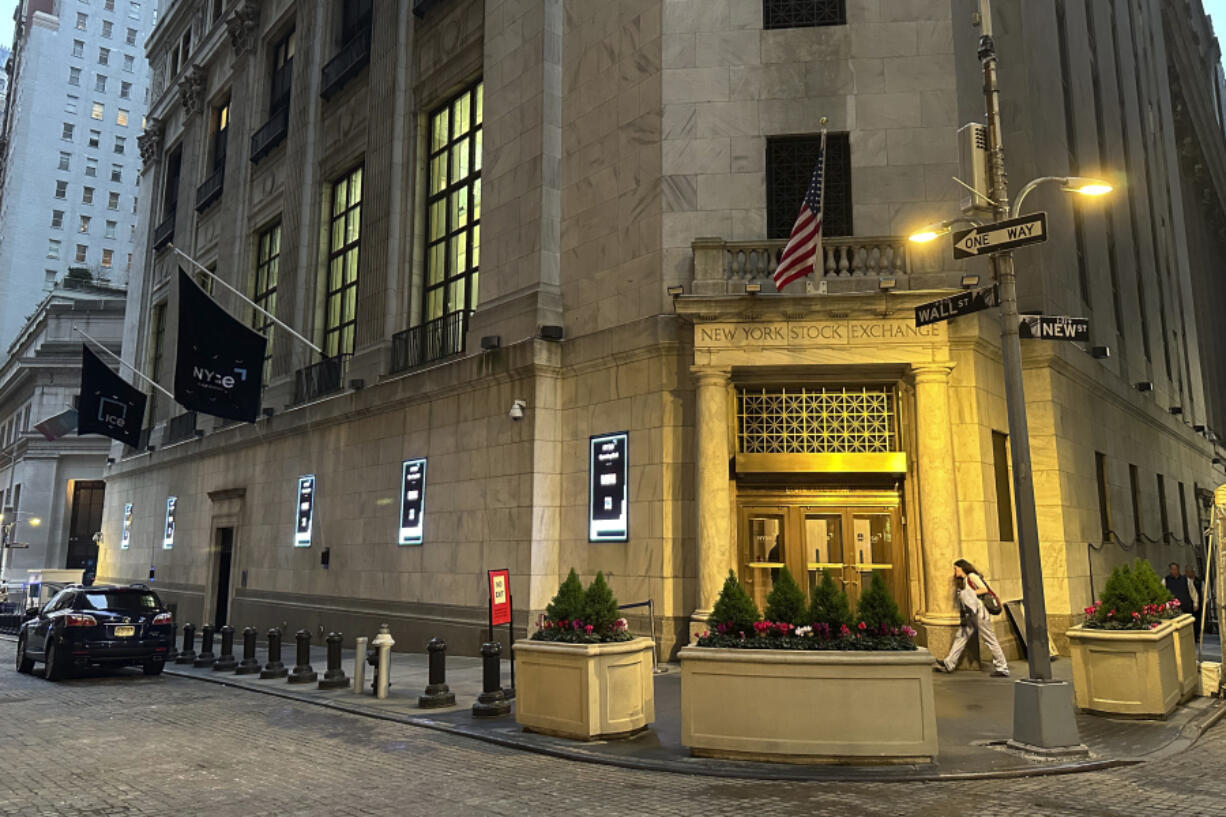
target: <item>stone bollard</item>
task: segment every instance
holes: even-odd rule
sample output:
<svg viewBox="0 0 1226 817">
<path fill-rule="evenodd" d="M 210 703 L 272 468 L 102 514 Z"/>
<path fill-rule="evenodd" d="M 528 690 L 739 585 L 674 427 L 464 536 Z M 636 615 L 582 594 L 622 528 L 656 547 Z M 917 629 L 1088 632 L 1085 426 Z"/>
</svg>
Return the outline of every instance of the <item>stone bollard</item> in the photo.
<svg viewBox="0 0 1226 817">
<path fill-rule="evenodd" d="M 260 679 L 271 679 L 285 677 L 288 672 L 281 659 L 281 631 L 274 627 L 267 632 L 268 646 L 268 660 L 264 668 L 260 673 Z"/>
<path fill-rule="evenodd" d="M 192 664 L 196 657 L 195 646 L 195 627 L 190 623 L 185 623 L 183 629 L 183 645 L 175 661 L 176 664 Z"/>
<path fill-rule="evenodd" d="M 165 659 L 165 663 L 174 663 L 179 654 L 179 648 L 176 646 L 178 630 L 178 624 L 172 622 L 169 643 L 169 648 Z"/>
<path fill-rule="evenodd" d="M 310 664 L 310 656 L 311 636 L 309 631 L 303 629 L 296 632 L 296 665 L 288 678 L 288 684 L 314 683 L 319 675 L 314 671 Z"/>
<path fill-rule="evenodd" d="M 232 626 L 226 625 L 220 628 L 221 638 L 221 653 L 213 665 L 213 671 L 227 671 L 234 670 L 237 666 L 237 661 L 234 656 L 233 652 L 234 630 Z"/>
<path fill-rule="evenodd" d="M 446 680 L 446 642 L 442 639 L 435 637 L 429 641 L 427 647 L 429 658 L 429 682 L 424 695 L 419 696 L 418 704 L 420 708 L 435 708 L 455 705 L 455 694 L 449 690 Z"/>
<path fill-rule="evenodd" d="M 201 629 L 201 650 L 197 657 L 193 663 L 194 667 L 211 667 L 217 658 L 213 653 L 214 633 L 214 629 L 212 625 L 206 624 Z"/>
<path fill-rule="evenodd" d="M 318 689 L 334 689 L 343 688 L 349 686 L 349 680 L 346 676 L 341 665 L 341 651 L 343 639 L 343 634 L 333 632 L 326 637 L 327 653 L 327 668 L 323 677 L 318 684 Z"/>
<path fill-rule="evenodd" d="M 383 699 L 387 697 L 390 683 L 390 651 L 395 642 L 390 633 L 389 625 L 382 623 L 378 633 L 371 643 L 377 651 L 378 657 L 375 691 L 376 698 Z"/>
<path fill-rule="evenodd" d="M 511 706 L 501 687 L 501 673 L 500 660 L 501 646 L 499 642 L 486 642 L 481 648 L 483 667 L 483 691 L 471 708 L 474 717 L 482 718 L 503 716 L 509 714 Z"/>
<path fill-rule="evenodd" d="M 255 656 L 258 631 L 253 627 L 246 627 L 243 632 L 243 658 L 235 670 L 235 674 L 243 675 L 260 673 L 261 665 Z"/>
<path fill-rule="evenodd" d="M 355 639 L 355 655 L 354 660 L 353 683 L 352 689 L 354 693 L 361 694 L 365 676 L 365 662 L 368 638 L 364 637 L 359 637 Z"/>
</svg>

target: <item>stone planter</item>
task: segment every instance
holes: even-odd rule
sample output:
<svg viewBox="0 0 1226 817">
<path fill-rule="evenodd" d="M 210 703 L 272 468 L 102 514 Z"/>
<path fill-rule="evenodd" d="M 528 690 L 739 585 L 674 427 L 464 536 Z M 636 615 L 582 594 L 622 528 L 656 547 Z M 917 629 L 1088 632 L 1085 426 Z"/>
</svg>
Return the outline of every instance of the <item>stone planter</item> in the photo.
<svg viewBox="0 0 1226 817">
<path fill-rule="evenodd" d="M 638 732 L 654 721 L 653 642 L 648 638 L 637 638 L 630 641 L 604 644 L 571 644 L 525 640 L 516 641 L 513 647 L 516 659 L 517 679 L 516 720 L 527 731 L 584 740 L 621 737 Z"/>
<path fill-rule="evenodd" d="M 1153 630 L 1103 630 L 1074 627 L 1067 631 L 1071 646 L 1076 702 L 1080 709 L 1093 713 L 1165 718 L 1178 705 L 1183 693 L 1175 652 L 1176 648 L 1173 622 L 1165 622 Z"/>
<path fill-rule="evenodd" d="M 760 650 L 689 647 L 680 650 L 682 669 L 682 743 L 698 756 L 795 763 L 904 763 L 932 761 L 938 750 L 932 675 L 933 656 L 926 650 L 889 652 Z"/>
<path fill-rule="evenodd" d="M 1174 654 L 1181 691 L 1180 702 L 1185 701 L 1199 694 L 1200 676 L 1196 655 L 1195 632 L 1195 618 L 1190 614 L 1184 614 L 1172 620 L 1174 631 Z"/>
</svg>

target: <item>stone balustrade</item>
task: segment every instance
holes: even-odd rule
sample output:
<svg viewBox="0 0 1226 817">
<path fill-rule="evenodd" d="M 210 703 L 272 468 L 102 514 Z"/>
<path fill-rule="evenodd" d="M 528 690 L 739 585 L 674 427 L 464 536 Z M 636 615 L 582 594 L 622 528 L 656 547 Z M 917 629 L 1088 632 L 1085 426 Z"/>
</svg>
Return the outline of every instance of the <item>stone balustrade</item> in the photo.
<svg viewBox="0 0 1226 817">
<path fill-rule="evenodd" d="M 761 283 L 764 291 L 774 291 L 771 276 L 778 264 L 779 256 L 786 244 L 786 240 L 767 240 L 731 241 L 720 238 L 702 237 L 691 242 L 694 255 L 694 294 L 720 294 L 737 291 L 746 283 Z M 901 236 L 828 237 L 822 241 L 823 279 L 877 278 L 884 275 L 903 277 L 909 273 L 906 238 Z"/>
</svg>

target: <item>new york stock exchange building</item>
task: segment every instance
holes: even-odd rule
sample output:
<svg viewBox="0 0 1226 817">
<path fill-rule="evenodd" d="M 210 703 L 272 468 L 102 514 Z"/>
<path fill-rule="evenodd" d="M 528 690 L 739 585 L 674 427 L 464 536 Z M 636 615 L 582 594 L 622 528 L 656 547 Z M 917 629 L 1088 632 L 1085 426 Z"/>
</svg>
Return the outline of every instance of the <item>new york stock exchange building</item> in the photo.
<svg viewBox="0 0 1226 817">
<path fill-rule="evenodd" d="M 471 655 L 485 636 L 489 569 L 509 569 L 516 629 L 530 629 L 572 566 L 587 580 L 603 570 L 623 605 L 651 600 L 665 656 L 702 628 L 727 571 L 734 569 L 760 605 L 784 566 L 804 584 L 829 569 L 853 598 L 879 573 L 935 654 L 943 654 L 957 625 L 951 563 L 969 558 L 1005 600 L 1021 598 L 997 310 L 917 326 L 914 307 L 992 280 L 985 260 L 954 261 L 949 240 L 908 243 L 912 230 L 960 214 L 959 128 L 984 116 L 971 3 L 790 2 L 746 0 L 253 2 L 202 5 L 184 0 L 171 5 L 147 45 L 155 76 L 149 122 L 141 143 L 144 234 L 130 286 L 124 356 L 168 384 L 175 353 L 180 249 L 283 322 L 279 326 L 220 286 L 211 296 L 269 339 L 259 420 L 242 424 L 190 412 L 152 392 L 142 445 L 111 450 L 98 579 L 148 581 L 177 606 L 177 621 L 369 634 L 387 621 L 400 648 L 418 650 L 435 634 Z M 1088 318 L 1088 342 L 1024 340 L 1024 373 L 1048 614 L 1058 647 L 1114 564 L 1136 557 L 1193 564 L 1210 490 L 1224 479 L 1215 432 L 1226 429 L 1226 348 L 1214 322 L 1226 300 L 1215 262 L 1223 256 L 1226 153 L 1203 52 L 1166 48 L 1161 17 L 1112 1 L 1071 11 L 1038 35 L 1013 17 L 998 26 L 1010 178 L 1015 189 L 1033 177 L 1111 174 L 1116 193 L 1084 203 L 1052 183 L 1035 189 L 1024 209 L 1048 212 L 1048 242 L 1017 251 L 1021 311 Z M 822 117 L 827 117 L 821 253 L 814 273 L 778 292 L 770 279 L 821 152 Z M 1171 14 L 1175 34 L 1206 25 L 1191 7 Z M 1018 650 L 1006 617 L 995 619 L 1005 649 Z M 646 631 L 644 608 L 632 609 L 631 627 Z"/>
</svg>

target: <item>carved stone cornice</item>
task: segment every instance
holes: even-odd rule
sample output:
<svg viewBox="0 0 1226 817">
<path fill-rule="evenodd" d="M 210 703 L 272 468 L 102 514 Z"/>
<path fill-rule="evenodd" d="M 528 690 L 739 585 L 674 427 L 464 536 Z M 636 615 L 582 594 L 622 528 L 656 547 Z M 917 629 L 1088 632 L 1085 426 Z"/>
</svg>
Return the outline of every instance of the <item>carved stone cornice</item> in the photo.
<svg viewBox="0 0 1226 817">
<path fill-rule="evenodd" d="M 178 84 L 180 95 L 180 102 L 185 114 L 189 115 L 199 113 L 202 109 L 207 77 L 207 70 L 201 65 L 192 65 Z"/>
<path fill-rule="evenodd" d="M 260 4 L 255 0 L 242 0 L 229 17 L 225 21 L 234 53 L 236 58 L 254 50 L 258 42 L 260 11 Z"/>
<path fill-rule="evenodd" d="M 160 159 L 164 130 L 164 126 L 160 119 L 149 117 L 146 122 L 145 130 L 137 139 L 138 147 L 142 161 L 144 167 L 150 167 Z"/>
</svg>

